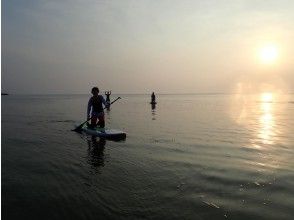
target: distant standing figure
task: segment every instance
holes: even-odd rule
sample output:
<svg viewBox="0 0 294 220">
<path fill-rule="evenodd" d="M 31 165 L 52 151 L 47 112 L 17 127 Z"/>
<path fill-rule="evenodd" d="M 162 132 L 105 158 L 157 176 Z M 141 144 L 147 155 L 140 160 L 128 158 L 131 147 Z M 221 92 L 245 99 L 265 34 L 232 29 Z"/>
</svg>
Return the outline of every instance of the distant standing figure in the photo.
<svg viewBox="0 0 294 220">
<path fill-rule="evenodd" d="M 110 103 L 110 99 L 111 91 L 105 91 L 106 98 L 106 102 Z"/>
<path fill-rule="evenodd" d="M 154 92 L 152 92 L 151 97 L 151 104 L 156 104 L 155 96 Z"/>
</svg>

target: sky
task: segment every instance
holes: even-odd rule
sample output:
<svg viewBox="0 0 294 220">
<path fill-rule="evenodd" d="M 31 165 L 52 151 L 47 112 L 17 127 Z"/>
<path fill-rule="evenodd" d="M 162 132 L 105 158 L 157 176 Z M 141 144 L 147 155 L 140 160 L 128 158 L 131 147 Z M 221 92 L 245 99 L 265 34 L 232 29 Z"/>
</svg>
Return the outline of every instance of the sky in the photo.
<svg viewBox="0 0 294 220">
<path fill-rule="evenodd" d="M 1 62 L 1 91 L 15 94 L 88 94 L 92 86 L 98 86 L 101 91 L 111 90 L 115 93 L 149 93 L 153 91 L 157 93 L 222 93 L 274 91 L 294 92 L 294 0 L 149 0 L 18 0 L 2 0 L 1 31 Z M 263 61 L 260 54 L 269 45 L 273 45 L 277 53 L 276 59 L 268 62 Z"/>
</svg>

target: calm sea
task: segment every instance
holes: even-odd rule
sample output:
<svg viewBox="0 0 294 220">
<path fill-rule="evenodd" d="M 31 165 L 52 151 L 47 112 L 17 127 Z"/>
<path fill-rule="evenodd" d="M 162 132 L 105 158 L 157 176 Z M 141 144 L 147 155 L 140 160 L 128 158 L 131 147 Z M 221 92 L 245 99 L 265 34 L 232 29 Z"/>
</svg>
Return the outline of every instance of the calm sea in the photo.
<svg viewBox="0 0 294 220">
<path fill-rule="evenodd" d="M 294 219 L 294 96 L 269 94 L 253 95 L 205 95 L 158 95 L 156 108 L 151 108 L 149 95 L 119 95 L 123 98 L 116 102 L 106 114 L 107 127 L 127 131 L 127 140 L 117 142 L 108 140 L 102 140 L 70 131 L 75 125 L 85 120 L 88 95 L 2 96 L 2 215 L 3 219 L 188 219 L 265 219 Z M 112 100 L 118 96 L 112 95 Z"/>
</svg>

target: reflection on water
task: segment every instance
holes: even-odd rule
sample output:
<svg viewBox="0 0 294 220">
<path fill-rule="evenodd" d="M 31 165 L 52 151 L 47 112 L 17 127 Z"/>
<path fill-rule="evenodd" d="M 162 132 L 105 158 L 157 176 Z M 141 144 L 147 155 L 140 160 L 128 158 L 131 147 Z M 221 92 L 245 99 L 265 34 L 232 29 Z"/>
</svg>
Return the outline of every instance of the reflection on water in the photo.
<svg viewBox="0 0 294 220">
<path fill-rule="evenodd" d="M 258 154 L 252 154 L 252 158 L 245 163 L 253 165 L 253 169 L 264 172 L 270 172 L 286 164 L 287 159 L 287 155 L 281 155 L 282 151 L 280 147 L 284 145 L 285 141 L 285 136 L 288 131 L 286 129 L 288 125 L 282 117 L 285 113 L 285 101 L 286 97 L 282 97 L 277 93 L 268 93 L 259 94 L 258 96 L 252 95 L 239 95 L 235 97 L 233 105 L 233 113 L 238 114 L 233 116 L 238 125 L 246 129 L 244 131 L 248 131 L 250 144 L 246 144 L 244 147 L 258 150 Z"/>
<path fill-rule="evenodd" d="M 104 152 L 106 141 L 105 139 L 92 136 L 91 139 L 87 140 L 88 146 L 88 160 L 87 162 L 92 166 L 96 168 L 97 167 L 104 166 Z"/>
<path fill-rule="evenodd" d="M 152 120 L 156 120 L 156 104 L 151 104 L 151 110 L 152 116 Z"/>
<path fill-rule="evenodd" d="M 277 125 L 279 120 L 277 118 L 277 112 L 281 113 L 282 109 L 278 102 L 274 101 L 274 97 L 278 99 L 273 93 L 263 93 L 257 96 L 245 95 L 239 95 L 235 97 L 234 104 L 234 109 L 231 111 L 236 114 L 234 117 L 237 123 L 243 126 L 247 129 L 252 132 L 251 144 L 255 148 L 260 148 L 264 145 L 271 145 L 275 144 L 278 140 L 277 134 L 282 132 Z"/>
<path fill-rule="evenodd" d="M 261 96 L 260 112 L 259 125 L 258 136 L 263 144 L 274 144 L 274 133 L 275 135 L 274 128 L 275 124 L 273 112 L 273 97 L 272 93 L 263 93 Z"/>
</svg>

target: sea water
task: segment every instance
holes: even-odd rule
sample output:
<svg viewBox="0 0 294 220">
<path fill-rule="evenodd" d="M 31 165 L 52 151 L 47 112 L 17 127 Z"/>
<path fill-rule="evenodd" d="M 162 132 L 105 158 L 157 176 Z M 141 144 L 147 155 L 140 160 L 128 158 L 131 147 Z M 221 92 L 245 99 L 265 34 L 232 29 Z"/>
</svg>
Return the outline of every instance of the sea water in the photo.
<svg viewBox="0 0 294 220">
<path fill-rule="evenodd" d="M 294 95 L 271 96 L 270 100 L 260 95 L 194 94 L 196 95 L 157 95 L 157 106 L 150 106 L 150 95 L 120 95 L 123 98 L 112 105 L 110 111 L 105 111 L 106 127 L 127 131 L 127 138 L 122 141 L 103 140 L 71 131 L 75 125 L 85 121 L 88 95 L 16 95 L 2 96 L 2 131 L 1 135 L 2 169 L 2 219 L 198 219 L 293 219 L 294 213 L 294 139 L 292 134 L 294 130 Z M 119 95 L 111 95 L 112 101 Z"/>
</svg>

